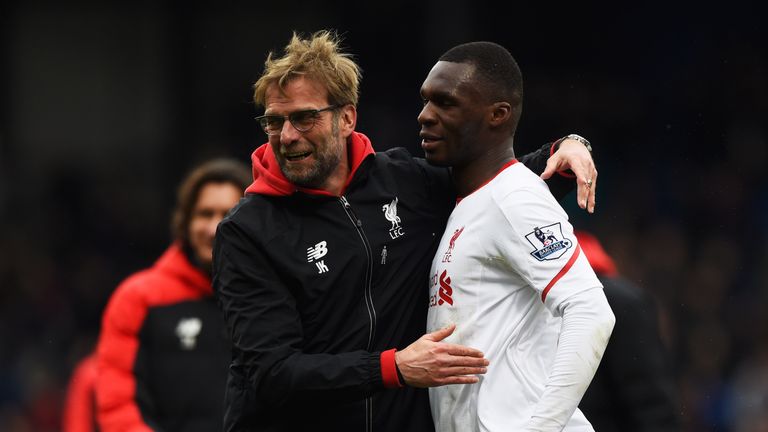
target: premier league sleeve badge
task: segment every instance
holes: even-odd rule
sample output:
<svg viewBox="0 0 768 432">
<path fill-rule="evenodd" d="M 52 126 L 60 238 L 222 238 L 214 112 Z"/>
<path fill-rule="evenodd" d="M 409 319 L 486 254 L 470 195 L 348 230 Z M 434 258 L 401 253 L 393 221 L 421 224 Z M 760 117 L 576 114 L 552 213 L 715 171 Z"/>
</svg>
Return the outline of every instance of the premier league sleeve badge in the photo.
<svg viewBox="0 0 768 432">
<path fill-rule="evenodd" d="M 527 241 L 534 247 L 530 254 L 539 261 L 550 260 L 555 260 L 559 258 L 572 246 L 573 242 L 563 236 L 560 222 L 536 228 L 525 236 Z"/>
</svg>

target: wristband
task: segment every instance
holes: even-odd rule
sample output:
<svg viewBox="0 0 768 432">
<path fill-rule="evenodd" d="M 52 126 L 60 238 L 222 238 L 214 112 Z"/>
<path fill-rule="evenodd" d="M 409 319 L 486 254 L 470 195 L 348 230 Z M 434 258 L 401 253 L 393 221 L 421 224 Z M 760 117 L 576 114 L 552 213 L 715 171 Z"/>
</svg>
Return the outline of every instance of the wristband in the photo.
<svg viewBox="0 0 768 432">
<path fill-rule="evenodd" d="M 403 387 L 403 382 L 395 361 L 395 355 L 396 349 L 391 349 L 380 353 L 380 365 L 382 381 L 385 388 L 398 388 Z"/>
</svg>

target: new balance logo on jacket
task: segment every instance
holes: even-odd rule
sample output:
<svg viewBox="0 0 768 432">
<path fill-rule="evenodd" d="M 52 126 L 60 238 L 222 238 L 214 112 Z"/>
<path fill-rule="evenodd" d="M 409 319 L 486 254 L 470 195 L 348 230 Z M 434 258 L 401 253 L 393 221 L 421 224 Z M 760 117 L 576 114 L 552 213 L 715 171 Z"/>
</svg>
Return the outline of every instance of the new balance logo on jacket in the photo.
<svg viewBox="0 0 768 432">
<path fill-rule="evenodd" d="M 327 245 L 327 241 L 322 241 L 311 247 L 307 248 L 307 259 L 309 263 L 317 260 L 325 256 L 328 252 Z M 328 271 L 329 269 L 323 261 L 316 261 L 315 264 L 318 270 L 319 275 Z"/>
</svg>

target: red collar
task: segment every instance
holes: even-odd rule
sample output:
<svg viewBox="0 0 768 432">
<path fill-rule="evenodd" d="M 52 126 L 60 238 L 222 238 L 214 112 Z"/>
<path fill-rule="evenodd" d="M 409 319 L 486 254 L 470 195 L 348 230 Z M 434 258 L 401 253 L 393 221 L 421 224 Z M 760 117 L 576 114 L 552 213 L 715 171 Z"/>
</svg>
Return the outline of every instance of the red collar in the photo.
<svg viewBox="0 0 768 432">
<path fill-rule="evenodd" d="M 254 182 L 246 189 L 246 193 L 251 193 L 275 196 L 286 196 L 298 191 L 316 195 L 335 196 L 324 190 L 298 187 L 290 182 L 281 171 L 270 144 L 266 143 L 254 150 L 252 157 Z M 350 166 L 350 173 L 343 190 L 345 190 L 364 159 L 375 152 L 368 137 L 361 133 L 353 132 L 348 141 L 348 154 Z"/>
</svg>

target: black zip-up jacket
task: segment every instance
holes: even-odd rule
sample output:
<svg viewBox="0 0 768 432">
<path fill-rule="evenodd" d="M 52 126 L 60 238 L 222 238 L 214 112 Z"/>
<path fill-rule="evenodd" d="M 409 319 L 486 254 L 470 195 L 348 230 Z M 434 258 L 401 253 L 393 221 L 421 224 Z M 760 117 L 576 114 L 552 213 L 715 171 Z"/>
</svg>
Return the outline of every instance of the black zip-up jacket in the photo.
<svg viewBox="0 0 768 432">
<path fill-rule="evenodd" d="M 268 144 L 254 152 L 255 183 L 218 229 L 214 253 L 214 289 L 227 319 L 233 342 L 233 357 L 227 386 L 225 431 L 434 431 L 426 390 L 407 387 L 386 389 L 381 353 L 392 348 L 403 349 L 425 333 L 428 270 L 456 197 L 446 169 L 432 167 L 400 148 L 374 154 L 367 137 L 355 132 L 350 140 L 351 177 L 342 196 L 295 190 L 280 173 Z M 520 160 L 532 169 L 541 173 L 549 155 L 549 145 Z M 556 179 L 560 197 L 572 188 L 572 181 Z"/>
</svg>

